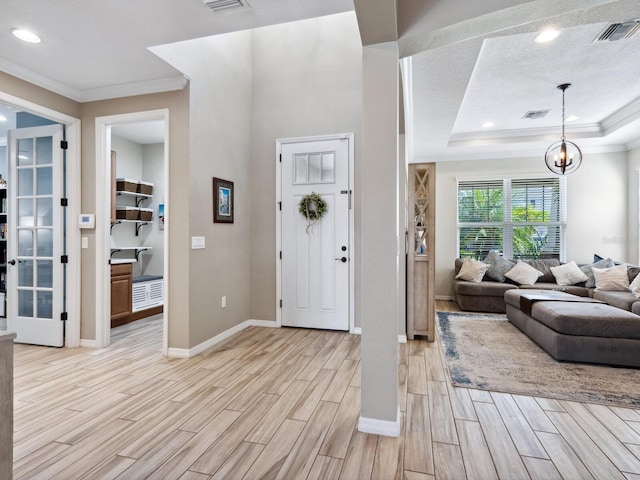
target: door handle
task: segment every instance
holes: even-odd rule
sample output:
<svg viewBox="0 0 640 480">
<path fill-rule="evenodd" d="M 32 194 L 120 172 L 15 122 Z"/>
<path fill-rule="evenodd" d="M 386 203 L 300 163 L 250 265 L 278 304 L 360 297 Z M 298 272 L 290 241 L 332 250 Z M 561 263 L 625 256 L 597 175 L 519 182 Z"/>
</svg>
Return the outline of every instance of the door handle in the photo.
<svg viewBox="0 0 640 480">
<path fill-rule="evenodd" d="M 347 257 L 338 257 L 334 259 L 337 261 L 341 261 L 343 263 L 347 262 Z"/>
<path fill-rule="evenodd" d="M 9 265 L 14 265 L 16 264 L 16 260 L 14 259 L 13 259 L 7 263 L 11 264 Z"/>
</svg>

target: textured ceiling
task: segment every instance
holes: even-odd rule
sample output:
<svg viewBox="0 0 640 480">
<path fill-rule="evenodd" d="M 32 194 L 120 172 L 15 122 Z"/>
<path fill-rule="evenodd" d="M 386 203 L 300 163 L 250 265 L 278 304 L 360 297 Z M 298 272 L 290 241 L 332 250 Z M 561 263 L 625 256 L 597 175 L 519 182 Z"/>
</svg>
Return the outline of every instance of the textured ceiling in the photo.
<svg viewBox="0 0 640 480">
<path fill-rule="evenodd" d="M 580 119 L 567 123 L 567 137 L 575 139 L 587 151 L 614 151 L 635 148 L 640 141 L 640 35 L 615 42 L 593 43 L 596 37 L 609 22 L 640 18 L 640 1 L 584 2 L 585 9 L 558 13 L 543 22 L 537 17 L 530 23 L 524 21 L 506 29 L 497 14 L 493 26 L 487 17 L 469 20 L 460 33 L 447 28 L 447 35 L 431 34 L 441 45 L 403 59 L 403 72 L 413 94 L 408 100 L 411 118 L 408 122 L 409 151 L 414 161 L 441 161 L 445 160 L 497 158 L 538 154 L 560 136 L 562 94 L 556 87 L 563 82 L 573 84 L 566 92 L 566 116 L 575 115 Z M 547 44 L 535 44 L 534 37 L 544 24 L 565 25 L 557 39 Z M 529 110 L 550 110 L 546 117 L 534 120 L 522 119 Z M 512 15 L 518 8 L 530 9 L 530 4 L 508 10 Z M 491 128 L 482 128 L 484 122 L 494 122 Z M 449 42 L 441 42 L 448 34 Z"/>
</svg>

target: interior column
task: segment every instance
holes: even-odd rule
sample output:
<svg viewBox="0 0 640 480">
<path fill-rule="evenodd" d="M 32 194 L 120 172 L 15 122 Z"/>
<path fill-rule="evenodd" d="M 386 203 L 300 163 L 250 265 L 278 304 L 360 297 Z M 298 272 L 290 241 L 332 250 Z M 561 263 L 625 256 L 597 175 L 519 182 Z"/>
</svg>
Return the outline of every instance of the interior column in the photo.
<svg viewBox="0 0 640 480">
<path fill-rule="evenodd" d="M 397 311 L 398 260 L 398 100 L 399 96 L 398 51 L 396 41 L 363 47 L 363 113 L 360 163 L 358 171 L 360 178 L 360 233 L 361 243 L 359 288 L 360 300 L 359 323 L 362 329 L 361 348 L 362 373 L 361 384 L 361 413 L 358 427 L 360 431 L 398 437 L 400 426 L 400 419 L 398 401 L 398 325 Z"/>
</svg>

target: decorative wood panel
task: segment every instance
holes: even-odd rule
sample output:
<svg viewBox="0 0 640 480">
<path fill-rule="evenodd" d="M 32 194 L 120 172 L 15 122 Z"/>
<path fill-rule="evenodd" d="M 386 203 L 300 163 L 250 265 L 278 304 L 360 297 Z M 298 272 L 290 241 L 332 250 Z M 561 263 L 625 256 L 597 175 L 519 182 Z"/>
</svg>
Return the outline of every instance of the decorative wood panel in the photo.
<svg viewBox="0 0 640 480">
<path fill-rule="evenodd" d="M 435 163 L 409 164 L 408 181 L 408 236 L 409 242 L 407 256 L 407 337 L 412 340 L 417 335 L 426 337 L 430 342 L 435 340 L 435 296 L 434 291 L 435 247 Z"/>
</svg>

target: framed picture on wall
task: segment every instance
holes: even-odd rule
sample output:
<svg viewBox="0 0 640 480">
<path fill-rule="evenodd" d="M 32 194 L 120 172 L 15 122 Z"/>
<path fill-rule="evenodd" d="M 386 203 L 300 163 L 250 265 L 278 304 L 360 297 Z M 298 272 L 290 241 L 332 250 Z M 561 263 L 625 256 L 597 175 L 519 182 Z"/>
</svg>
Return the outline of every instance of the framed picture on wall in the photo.
<svg viewBox="0 0 640 480">
<path fill-rule="evenodd" d="M 158 220 L 159 230 L 164 230 L 164 221 L 165 217 L 164 210 L 164 203 L 160 203 L 158 206 Z"/>
<path fill-rule="evenodd" d="M 214 223 L 234 223 L 234 183 L 230 181 L 214 177 L 213 178 L 213 208 L 214 212 L 213 219 Z"/>
</svg>

